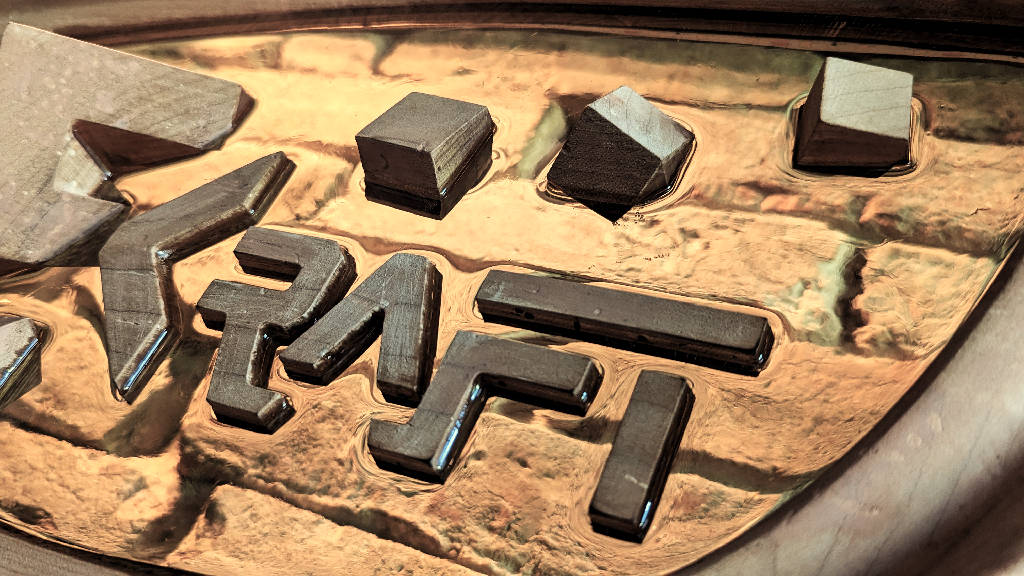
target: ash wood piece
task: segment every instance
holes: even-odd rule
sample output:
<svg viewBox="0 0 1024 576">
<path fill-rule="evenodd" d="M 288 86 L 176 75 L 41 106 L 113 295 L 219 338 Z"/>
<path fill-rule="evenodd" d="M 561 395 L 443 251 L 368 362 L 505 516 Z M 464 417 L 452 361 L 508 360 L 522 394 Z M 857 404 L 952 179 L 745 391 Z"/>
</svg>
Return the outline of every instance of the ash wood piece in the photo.
<svg viewBox="0 0 1024 576">
<path fill-rule="evenodd" d="M 610 220 L 615 221 L 632 208 L 647 199 L 669 189 L 681 165 L 693 145 L 694 136 L 629 87 L 623 86 L 590 104 L 583 111 L 548 174 L 548 182 Z"/>
<path fill-rule="evenodd" d="M 253 162 L 177 198 L 125 222 L 110 238 L 99 254 L 102 281 L 109 368 L 112 381 L 120 394 L 129 402 L 135 398 L 178 337 L 180 320 L 177 315 L 170 266 L 177 261 L 227 238 L 258 222 L 294 169 L 294 164 L 280 151 Z"/>
<path fill-rule="evenodd" d="M 364 352 L 377 337 L 381 337 L 381 348 L 376 380 L 379 388 L 389 402 L 416 406 L 429 380 L 434 361 L 439 318 L 442 276 L 433 264 L 423 256 L 403 253 L 393 256 L 279 355 L 290 377 L 326 385 Z"/>
<path fill-rule="evenodd" d="M 909 161 L 911 107 L 913 76 L 908 73 L 836 58 L 828 57 L 823 64 L 799 115 L 794 164 L 799 167 L 835 171 L 884 170 Z"/>
<path fill-rule="evenodd" d="M 494 124 L 487 108 L 476 104 L 414 92 L 404 98 L 359 132 L 356 139 L 365 174 L 367 198 L 415 213 L 441 219 L 453 208 L 467 191 L 480 180 L 490 166 Z"/>
<path fill-rule="evenodd" d="M 126 206 L 110 180 L 130 171 L 187 157 L 218 146 L 231 133 L 253 104 L 251 99 L 237 84 L 179 69 L 15 23 L 6 25 L 0 49 L 0 138 L 0 147 L 5 159 L 0 186 L 0 200 L 6 208 L 0 215 L 0 272 L 49 265 L 77 265 L 94 263 L 95 253 L 125 215 Z"/>
<path fill-rule="evenodd" d="M 196 305 L 207 327 L 224 331 L 206 398 L 220 421 L 271 434 L 294 413 L 289 399 L 281 393 L 267 389 L 267 381 L 275 347 L 291 341 L 340 298 L 353 282 L 355 275 L 355 264 L 348 251 L 332 240 L 260 228 L 251 228 L 243 237 L 234 252 L 245 273 L 292 280 L 291 286 L 283 291 L 271 290 L 252 285 L 216 280 L 207 289 Z"/>
<path fill-rule="evenodd" d="M 476 303 L 485 320 L 573 338 L 750 375 L 757 375 L 766 364 L 774 341 L 773 333 L 767 319 L 758 316 L 553 278 L 502 271 L 490 271 L 476 294 Z"/>
<path fill-rule="evenodd" d="M 42 331 L 31 319 L 12 316 L 0 317 L 0 372 L 0 410 L 15 401 L 41 382 L 40 362 L 42 345 Z"/>
<path fill-rule="evenodd" d="M 597 363 L 587 357 L 475 333 L 460 331 L 455 336 L 419 406 L 410 420 L 404 424 L 371 419 L 368 442 L 370 451 L 379 466 L 436 482 L 444 482 L 457 459 L 488 397 L 498 395 L 574 414 L 585 414 L 600 384 L 601 376 Z"/>
<path fill-rule="evenodd" d="M 674 457 L 693 408 L 694 395 L 686 378 L 661 372 L 646 371 L 641 372 L 618 430 L 590 506 L 589 513 L 594 529 L 625 539 L 642 541 L 649 527 L 656 510 Z"/>
</svg>

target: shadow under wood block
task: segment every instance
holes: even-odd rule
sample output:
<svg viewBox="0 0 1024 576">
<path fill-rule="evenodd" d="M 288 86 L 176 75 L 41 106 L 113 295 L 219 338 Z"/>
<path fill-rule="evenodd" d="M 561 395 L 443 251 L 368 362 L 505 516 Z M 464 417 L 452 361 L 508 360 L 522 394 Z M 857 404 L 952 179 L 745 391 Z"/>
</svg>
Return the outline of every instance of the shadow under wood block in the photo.
<svg viewBox="0 0 1024 576">
<path fill-rule="evenodd" d="M 4 160 L 0 182 L 0 200 L 6 208 L 0 215 L 0 272 L 51 265 L 94 265 L 96 252 L 127 211 L 111 180 L 127 172 L 191 156 L 220 145 L 252 107 L 252 100 L 238 84 L 183 70 L 12 22 L 6 26 L 0 48 L 0 145 Z"/>
<path fill-rule="evenodd" d="M 112 235 L 100 253 L 109 371 L 113 383 L 120 394 L 129 402 L 134 399 L 179 336 L 180 329 L 171 274 L 171 264 L 242 231 L 258 222 L 294 169 L 294 164 L 280 151 L 255 161 L 127 221 Z"/>
<path fill-rule="evenodd" d="M 694 136 L 629 87 L 623 86 L 588 105 L 570 132 L 567 141 L 549 171 L 548 182 L 563 192 L 612 221 L 617 220 L 633 207 L 671 187 L 678 171 L 693 145 Z"/>
<path fill-rule="evenodd" d="M 589 513 L 594 529 L 618 537 L 642 542 L 654 515 L 672 463 L 694 404 L 694 395 L 686 378 L 661 372 L 645 370 L 641 372 L 620 425 L 591 503 Z"/>
<path fill-rule="evenodd" d="M 393 256 L 279 355 L 290 377 L 326 385 L 346 368 L 368 348 L 377 337 L 381 336 L 381 348 L 376 380 L 378 387 L 389 402 L 416 406 L 428 381 L 434 361 L 438 328 L 442 277 L 434 265 L 423 256 L 402 253 Z"/>
<path fill-rule="evenodd" d="M 475 299 L 484 320 L 572 338 L 749 375 L 758 375 L 767 363 L 775 338 L 768 320 L 764 317 L 549 277 L 492 270 L 484 279 Z"/>
<path fill-rule="evenodd" d="M 12 316 L 0 317 L 0 381 L 0 409 L 4 408 L 38 385 L 41 381 L 40 363 L 42 343 L 42 331 L 31 319 Z"/>
<path fill-rule="evenodd" d="M 211 379 L 207 398 L 219 421 L 271 434 L 294 413 L 290 400 L 281 393 L 267 389 L 267 380 L 276 347 L 288 343 L 340 298 L 350 286 L 355 276 L 355 264 L 348 251 L 332 240 L 254 227 L 245 233 L 234 252 L 244 271 L 249 274 L 291 280 L 291 286 L 283 292 L 219 279 L 211 283 L 196 305 L 207 327 L 224 331 Z"/>
<path fill-rule="evenodd" d="M 360 158 L 365 171 L 366 195 L 368 199 L 421 215 L 441 220 L 484 175 L 491 165 L 492 144 L 495 127 L 487 108 L 476 104 L 414 92 L 408 95 L 360 131 L 356 137 Z"/>
<path fill-rule="evenodd" d="M 435 482 L 444 482 L 452 469 L 488 397 L 492 395 L 502 396 L 564 412 L 582 415 L 586 413 L 602 380 L 598 365 L 588 357 L 471 332 L 459 331 L 455 336 L 420 404 L 408 423 L 402 424 L 373 419 L 370 425 L 368 443 L 370 451 L 379 466 Z"/>
<path fill-rule="evenodd" d="M 892 167 L 909 161 L 913 76 L 908 73 L 836 58 L 829 57 L 824 62 L 800 112 L 794 154 L 795 167 L 867 175 L 877 175 Z"/>
</svg>

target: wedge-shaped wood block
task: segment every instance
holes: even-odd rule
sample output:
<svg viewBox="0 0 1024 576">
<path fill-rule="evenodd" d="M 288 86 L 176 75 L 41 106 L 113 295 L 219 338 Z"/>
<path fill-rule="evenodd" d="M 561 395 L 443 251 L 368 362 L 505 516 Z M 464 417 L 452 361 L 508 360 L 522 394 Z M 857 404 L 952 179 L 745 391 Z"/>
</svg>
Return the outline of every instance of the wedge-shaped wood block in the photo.
<svg viewBox="0 0 1024 576">
<path fill-rule="evenodd" d="M 693 135 L 628 86 L 623 86 L 592 103 L 584 109 L 548 174 L 548 182 L 565 193 L 613 221 L 644 200 L 666 190 L 671 186 L 682 163 L 688 155 L 694 141 Z"/>
<path fill-rule="evenodd" d="M 42 331 L 31 319 L 12 316 L 2 316 L 0 320 L 0 410 L 31 390 L 41 382 L 41 372 L 40 368 L 42 341 Z"/>
<path fill-rule="evenodd" d="M 481 105 L 420 93 L 412 92 L 360 131 L 356 139 L 365 177 L 367 198 L 412 212 L 440 219 L 444 217 L 485 173 L 490 166 L 494 124 L 487 108 Z"/>
<path fill-rule="evenodd" d="M 198 302 L 197 307 L 206 326 L 224 332 L 206 397 L 220 421 L 271 434 L 294 413 L 290 400 L 284 395 L 266 387 L 275 348 L 291 341 L 336 302 L 351 285 L 355 277 L 355 263 L 347 251 L 333 240 L 261 228 L 250 228 L 243 237 L 234 252 L 245 273 L 292 281 L 284 292 L 220 279 L 211 283 Z"/>
<path fill-rule="evenodd" d="M 429 380 L 434 361 L 439 318 L 442 275 L 429 260 L 420 255 L 401 253 L 393 256 L 279 355 L 290 377 L 326 385 L 365 351 L 380 336 L 381 346 L 376 379 L 378 387 L 389 402 L 416 406 Z"/>
<path fill-rule="evenodd" d="M 674 457 L 693 408 L 694 396 L 688 381 L 683 377 L 655 371 L 641 371 L 625 413 L 618 429 L 591 503 L 589 513 L 594 529 L 620 538 L 642 541 L 649 527 L 658 505 Z"/>
<path fill-rule="evenodd" d="M 253 162 L 125 222 L 110 238 L 99 254 L 102 279 L 109 371 L 116 389 L 128 402 L 133 400 L 178 338 L 180 328 L 170 271 L 173 263 L 227 238 L 257 223 L 291 174 L 295 166 L 281 151 Z"/>
<path fill-rule="evenodd" d="M 97 250 L 128 211 L 111 180 L 127 172 L 187 157 L 218 146 L 235 128 L 253 104 L 251 98 L 237 84 L 183 70 L 12 22 L 6 26 L 0 46 L 0 147 L 4 157 L 0 187 L 0 200 L 5 208 L 0 214 L 0 272 L 41 266 L 94 264 Z"/>
<path fill-rule="evenodd" d="M 488 273 L 476 295 L 476 303 L 485 320 L 578 339 L 667 358 L 685 361 L 755 376 L 767 363 L 774 340 L 772 329 L 764 317 L 630 292 L 594 286 L 555 278 L 496 270 Z"/>
<path fill-rule="evenodd" d="M 837 58 L 829 57 L 824 62 L 799 114 L 794 164 L 799 167 L 846 171 L 869 170 L 884 170 L 909 161 L 913 81 L 913 76 L 908 73 Z"/>
<path fill-rule="evenodd" d="M 369 448 L 379 466 L 436 482 L 445 482 L 489 396 L 498 395 L 574 414 L 585 414 L 601 382 L 601 373 L 596 363 L 587 357 L 476 333 L 460 331 L 456 334 L 418 408 L 407 423 L 401 424 L 375 419 L 371 420 L 368 442 Z"/>
</svg>

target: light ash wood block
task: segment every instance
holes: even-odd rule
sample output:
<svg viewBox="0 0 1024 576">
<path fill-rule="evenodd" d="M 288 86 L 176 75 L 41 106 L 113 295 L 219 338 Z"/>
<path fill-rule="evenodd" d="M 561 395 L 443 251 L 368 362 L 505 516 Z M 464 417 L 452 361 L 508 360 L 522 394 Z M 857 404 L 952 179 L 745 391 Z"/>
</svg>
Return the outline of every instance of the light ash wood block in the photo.
<svg viewBox="0 0 1024 576">
<path fill-rule="evenodd" d="M 800 112 L 794 164 L 803 168 L 884 170 L 909 161 L 913 76 L 908 73 L 831 57 L 826 59 Z"/>
<path fill-rule="evenodd" d="M 96 251 L 127 211 L 119 195 L 110 181 L 127 172 L 190 156 L 218 146 L 237 126 L 252 105 L 252 100 L 238 84 L 176 68 L 12 22 L 4 30 L 0 51 L 0 146 L 5 159 L 0 177 L 0 200 L 6 208 L 0 214 L 0 271 L 55 265 L 94 264 Z"/>
</svg>

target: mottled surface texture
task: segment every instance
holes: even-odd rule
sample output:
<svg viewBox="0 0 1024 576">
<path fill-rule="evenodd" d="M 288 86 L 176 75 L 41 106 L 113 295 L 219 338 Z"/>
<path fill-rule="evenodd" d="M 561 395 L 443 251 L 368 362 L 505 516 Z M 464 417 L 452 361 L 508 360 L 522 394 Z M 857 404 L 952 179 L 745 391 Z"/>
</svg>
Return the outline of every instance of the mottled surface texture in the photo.
<svg viewBox="0 0 1024 576">
<path fill-rule="evenodd" d="M 178 159 L 221 145 L 253 103 L 238 84 L 191 72 L 17 24 L 6 25 L 0 49 L 0 145 L 4 155 L 0 193 L 5 209 L 0 215 L 0 271 L 45 265 L 77 265 L 95 263 L 95 252 L 126 210 L 124 205 L 107 200 L 121 200 L 109 179 L 134 169 Z"/>
<path fill-rule="evenodd" d="M 917 161 L 914 171 L 875 178 L 794 170 L 795 110 L 823 63 L 817 52 L 550 32 L 440 30 L 369 34 L 339 32 L 231 37 L 131 47 L 131 51 L 244 85 L 260 104 L 220 151 L 118 180 L 140 214 L 277 149 L 296 162 L 296 171 L 265 214 L 260 226 L 332 240 L 348 250 L 364 283 L 398 253 L 423 256 L 443 275 L 434 371 L 460 330 L 594 359 L 603 381 L 584 417 L 499 397 L 487 399 L 444 485 L 424 482 L 380 468 L 366 446 L 371 420 L 408 423 L 415 411 L 387 401 L 377 385 L 382 346 L 376 340 L 329 383 L 314 386 L 292 379 L 274 357 L 266 385 L 291 399 L 296 415 L 268 436 L 217 421 L 206 399 L 221 332 L 205 327 L 194 306 L 208 285 L 217 279 L 282 291 L 287 283 L 244 273 L 233 253 L 238 235 L 177 262 L 171 280 L 183 335 L 131 406 L 111 395 L 105 355 L 100 271 L 95 268 L 58 268 L 0 279 L 1 311 L 35 319 L 53 328 L 42 351 L 42 383 L 3 410 L 12 469 L 0 484 L 0 510 L 7 522 L 92 549 L 212 573 L 290 572 L 295 563 L 314 575 L 446 568 L 500 575 L 665 574 L 697 562 L 763 522 L 798 513 L 800 492 L 836 464 L 897 405 L 974 306 L 1020 234 L 1024 209 L 1023 75 L 1017 66 L 971 61 L 857 56 L 862 62 L 914 74 L 911 134 Z M 474 296 L 491 270 L 540 275 L 731 311 L 752 311 L 767 320 L 777 338 L 770 363 L 755 377 L 488 322 L 474 306 Z M 367 202 L 355 134 L 412 91 L 486 104 L 495 123 L 492 168 L 442 221 Z M 548 165 L 585 105 L 625 83 L 695 135 L 696 146 L 684 174 L 664 197 L 629 211 L 614 223 L 546 186 Z M 587 513 L 639 377 L 646 370 L 686 377 L 692 383 L 693 409 L 642 544 L 595 533 Z M 956 388 L 966 398 L 945 404 L 940 429 L 968 444 L 975 400 L 994 430 L 1009 430 L 1015 403 L 994 401 L 986 382 Z M 779 566 L 837 567 L 842 549 L 874 554 L 856 520 L 836 541 L 819 528 L 800 550 L 779 549 Z M 886 474 L 863 491 L 905 491 L 922 507 L 939 501 L 938 473 Z M 892 519 L 889 509 L 855 509 L 867 497 L 856 491 L 830 503 L 828 529 L 850 518 Z M 894 464 L 923 450 L 930 424 L 902 437 L 908 451 L 890 454 Z M 866 524 L 870 536 L 900 535 L 902 523 Z M 979 442 L 975 457 L 957 453 L 953 465 L 992 454 Z M 962 548 L 949 546 L 950 569 L 964 564 Z M 954 499 L 944 517 L 958 519 L 962 500 Z M 58 474 L 45 463 L 57 461 L 74 473 Z M 973 535 L 987 547 L 1007 540 Z M 902 573 L 879 559 L 878 572 Z M 967 472 L 959 485 L 971 486 L 977 475 Z"/>
</svg>

